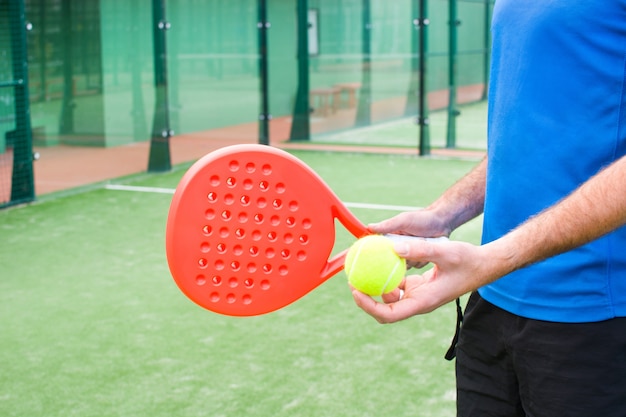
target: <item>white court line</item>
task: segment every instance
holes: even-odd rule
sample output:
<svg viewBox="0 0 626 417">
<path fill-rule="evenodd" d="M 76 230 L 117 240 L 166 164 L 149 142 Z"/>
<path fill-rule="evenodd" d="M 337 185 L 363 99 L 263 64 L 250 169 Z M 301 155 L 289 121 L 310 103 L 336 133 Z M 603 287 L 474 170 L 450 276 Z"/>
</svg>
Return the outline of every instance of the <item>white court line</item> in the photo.
<svg viewBox="0 0 626 417">
<path fill-rule="evenodd" d="M 122 191 L 126 191 L 150 193 L 174 194 L 175 190 L 174 189 L 153 187 L 130 186 L 126 185 L 110 184 L 105 184 L 105 189 L 111 190 Z"/>
<path fill-rule="evenodd" d="M 106 184 L 104 189 L 119 191 L 125 191 L 149 193 L 174 194 L 175 190 L 174 189 L 166 188 L 150 187 L 134 186 L 115 184 Z M 415 210 L 419 207 L 394 205 L 387 205 L 364 203 L 348 202 L 344 202 L 344 205 L 349 208 L 358 208 L 374 210 L 408 211 Z"/>
</svg>

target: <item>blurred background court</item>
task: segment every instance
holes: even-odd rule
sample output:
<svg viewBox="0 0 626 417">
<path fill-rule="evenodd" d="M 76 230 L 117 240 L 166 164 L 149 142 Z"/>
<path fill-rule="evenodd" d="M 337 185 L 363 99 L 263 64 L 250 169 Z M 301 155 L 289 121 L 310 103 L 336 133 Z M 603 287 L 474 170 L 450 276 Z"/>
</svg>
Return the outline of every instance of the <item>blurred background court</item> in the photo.
<svg viewBox="0 0 626 417">
<path fill-rule="evenodd" d="M 462 149 L 475 144 L 466 145 L 466 125 L 482 123 L 479 132 L 484 142 L 485 101 L 488 84 L 489 29 L 492 0 L 261 0 L 218 1 L 214 0 L 175 1 L 159 0 L 3 0 L 0 6 L 0 207 L 31 201 L 52 191 L 139 172 L 164 172 L 178 163 L 192 161 L 208 151 L 232 143 L 259 143 L 293 147 L 295 143 L 370 145 L 405 148 L 424 157 L 440 149 Z M 362 137 L 363 128 L 382 126 L 386 129 L 397 123 L 394 136 L 374 139 Z M 468 103 L 483 103 L 475 107 L 464 107 Z"/>
<path fill-rule="evenodd" d="M 172 192 L 188 166 L 206 153 L 230 144 L 259 143 L 286 149 L 314 168 L 364 223 L 393 216 L 401 208 L 425 206 L 475 165 L 485 153 L 491 0 L 0 0 L 0 317 L 0 415 L 5 416 L 339 416 L 454 416 L 454 365 L 442 359 L 454 332 L 456 316 L 453 306 L 391 326 L 381 326 L 355 307 L 342 272 L 302 299 L 277 313 L 246 319 L 224 317 L 200 309 L 185 298 L 172 281 L 164 254 L 164 228 Z M 452 238 L 479 243 L 481 218 L 457 230 Z M 355 239 L 338 225 L 336 248 L 345 248 Z"/>
</svg>

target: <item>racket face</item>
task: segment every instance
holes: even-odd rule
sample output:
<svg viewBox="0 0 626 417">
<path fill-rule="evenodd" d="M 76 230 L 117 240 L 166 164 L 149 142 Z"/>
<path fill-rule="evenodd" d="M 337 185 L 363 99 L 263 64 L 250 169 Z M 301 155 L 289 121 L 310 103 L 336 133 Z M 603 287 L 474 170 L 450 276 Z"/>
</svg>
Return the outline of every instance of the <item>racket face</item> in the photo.
<svg viewBox="0 0 626 417">
<path fill-rule="evenodd" d="M 251 316 L 267 313 L 285 306 L 306 294 L 324 281 L 320 276 L 332 251 L 335 235 L 333 208 L 339 201 L 334 194 L 313 171 L 296 158 L 286 152 L 263 145 L 236 145 L 221 149 L 205 156 L 193 165 L 182 178 L 174 195 L 167 220 L 166 247 L 168 262 L 174 280 L 186 296 L 202 307 L 221 314 L 237 316 Z"/>
</svg>

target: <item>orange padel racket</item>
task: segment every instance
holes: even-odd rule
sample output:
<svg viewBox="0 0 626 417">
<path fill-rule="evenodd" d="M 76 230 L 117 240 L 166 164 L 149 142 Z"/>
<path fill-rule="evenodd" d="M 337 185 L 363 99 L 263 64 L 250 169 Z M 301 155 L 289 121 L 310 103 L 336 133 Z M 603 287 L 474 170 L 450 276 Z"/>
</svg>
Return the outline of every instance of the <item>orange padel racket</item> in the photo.
<svg viewBox="0 0 626 417">
<path fill-rule="evenodd" d="M 336 195 L 312 169 L 292 155 L 284 151 L 264 145 L 233 145 L 210 153 L 199 160 L 185 173 L 174 194 L 167 221 L 166 236 L 166 250 L 169 267 L 174 280 L 185 295 L 200 306 L 217 313 L 234 316 L 252 316 L 272 312 L 297 300 L 324 282 L 343 268 L 346 250 L 330 259 L 335 240 L 335 219 L 339 220 L 348 231 L 358 238 L 368 234 L 368 229 L 343 204 Z"/>
</svg>

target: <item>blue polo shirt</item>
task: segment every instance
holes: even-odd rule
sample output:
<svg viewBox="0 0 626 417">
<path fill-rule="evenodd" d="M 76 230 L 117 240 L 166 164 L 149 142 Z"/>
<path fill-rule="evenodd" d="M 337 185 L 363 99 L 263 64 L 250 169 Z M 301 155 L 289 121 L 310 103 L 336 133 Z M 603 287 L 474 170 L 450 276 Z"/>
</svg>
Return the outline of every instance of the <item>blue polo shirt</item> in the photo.
<svg viewBox="0 0 626 417">
<path fill-rule="evenodd" d="M 626 154 L 626 0 L 496 0 L 494 8 L 492 30 L 493 45 L 489 100 L 488 164 L 483 236 L 484 243 L 497 239 L 529 218 L 562 199 L 600 170 Z M 621 228 L 589 244 L 510 274 L 479 290 L 482 297 L 501 308 L 524 317 L 557 322 L 591 322 L 626 315 L 626 228 Z"/>
</svg>

